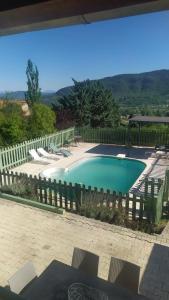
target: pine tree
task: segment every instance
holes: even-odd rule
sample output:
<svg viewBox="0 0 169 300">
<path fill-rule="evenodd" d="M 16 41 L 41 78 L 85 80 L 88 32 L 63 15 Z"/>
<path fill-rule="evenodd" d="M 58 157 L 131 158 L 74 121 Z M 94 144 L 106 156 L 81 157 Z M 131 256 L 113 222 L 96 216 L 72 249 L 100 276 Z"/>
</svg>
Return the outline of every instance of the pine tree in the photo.
<svg viewBox="0 0 169 300">
<path fill-rule="evenodd" d="M 59 105 L 57 104 L 55 108 L 57 112 L 57 106 L 61 105 L 62 109 L 70 109 L 73 119 L 75 120 L 75 125 L 80 126 L 103 127 L 114 127 L 119 125 L 120 121 L 120 117 L 119 108 L 115 102 L 111 91 L 103 87 L 98 81 L 94 81 L 86 80 L 82 82 L 79 82 L 73 79 L 74 85 L 71 90 L 70 94 L 62 97 L 58 100 Z"/>
<path fill-rule="evenodd" d="M 90 123 L 91 127 L 103 127 L 101 128 L 107 127 L 111 127 L 118 126 L 120 118 L 119 109 L 118 105 L 115 102 L 113 98 L 111 90 L 104 88 L 102 84 L 97 81 L 96 81 L 92 83 L 91 88 L 91 94 L 92 96 L 90 101 L 91 101 L 90 105 L 91 117 Z"/>
</svg>

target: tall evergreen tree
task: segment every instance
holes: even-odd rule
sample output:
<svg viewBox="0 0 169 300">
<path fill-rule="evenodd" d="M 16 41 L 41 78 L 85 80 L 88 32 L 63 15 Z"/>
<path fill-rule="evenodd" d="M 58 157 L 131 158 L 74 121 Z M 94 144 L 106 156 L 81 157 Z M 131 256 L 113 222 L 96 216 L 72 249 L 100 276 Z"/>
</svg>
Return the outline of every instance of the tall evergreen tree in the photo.
<svg viewBox="0 0 169 300">
<path fill-rule="evenodd" d="M 71 112 L 72 118 L 74 122 L 74 125 L 81 126 L 86 126 L 90 125 L 90 94 L 91 90 L 90 85 L 90 81 L 88 80 L 81 82 L 79 82 L 74 79 L 73 78 L 74 85 L 69 95 L 60 97 L 58 100 L 54 106 L 53 104 L 53 109 L 57 111 L 58 113 L 62 111 L 63 114 L 63 109 Z"/>
<path fill-rule="evenodd" d="M 39 87 L 39 74 L 36 64 L 35 66 L 29 58 L 27 65 L 26 71 L 27 79 L 27 83 L 28 89 L 26 93 L 25 94 L 25 98 L 27 102 L 30 107 L 35 103 L 40 102 L 41 96 L 41 91 Z"/>
<path fill-rule="evenodd" d="M 74 85 L 73 92 L 71 96 L 72 102 L 71 100 L 71 104 L 73 111 L 73 115 L 75 119 L 78 126 L 86 126 L 90 124 L 90 95 L 91 91 L 90 86 L 90 81 L 88 80 L 81 82 L 79 82 L 74 79 L 73 78 Z"/>
<path fill-rule="evenodd" d="M 110 90 L 104 88 L 99 82 L 95 81 L 85 80 L 87 81 L 79 82 L 73 79 L 74 85 L 69 96 L 60 97 L 59 104 L 62 108 L 67 109 L 69 108 L 75 121 L 75 125 L 80 126 L 103 127 L 113 127 L 119 125 L 120 118 L 119 109 L 118 105 L 114 101 L 112 93 Z M 57 109 L 58 102 L 54 109 L 59 112 Z"/>
<path fill-rule="evenodd" d="M 91 114 L 90 123 L 91 127 L 103 127 L 101 128 L 107 127 L 111 127 L 118 126 L 120 118 L 119 109 L 118 105 L 115 103 L 111 90 L 109 90 L 103 87 L 103 86 L 100 82 L 96 81 L 92 83 L 91 88 L 90 110 Z"/>
</svg>

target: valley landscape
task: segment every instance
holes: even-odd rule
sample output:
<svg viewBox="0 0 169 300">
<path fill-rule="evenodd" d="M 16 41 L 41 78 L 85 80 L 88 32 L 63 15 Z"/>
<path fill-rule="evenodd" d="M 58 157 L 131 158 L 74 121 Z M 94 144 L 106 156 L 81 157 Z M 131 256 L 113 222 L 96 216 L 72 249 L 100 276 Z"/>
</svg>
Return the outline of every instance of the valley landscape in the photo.
<svg viewBox="0 0 169 300">
<path fill-rule="evenodd" d="M 101 79 L 91 80 L 91 82 L 97 81 L 101 83 L 104 88 L 111 90 L 113 97 L 120 108 L 122 114 L 126 115 L 127 114 L 139 113 L 149 115 L 168 115 L 169 95 L 169 70 L 163 70 L 157 70 L 149 72 L 134 74 L 123 74 L 107 77 Z M 59 99 L 70 94 L 72 90 L 73 85 L 71 86 L 64 87 L 56 91 L 42 91 L 42 102 L 48 105 L 56 104 Z M 0 92 L 1 99 L 14 100 L 25 100 L 25 91 L 11 91 L 9 92 Z"/>
</svg>

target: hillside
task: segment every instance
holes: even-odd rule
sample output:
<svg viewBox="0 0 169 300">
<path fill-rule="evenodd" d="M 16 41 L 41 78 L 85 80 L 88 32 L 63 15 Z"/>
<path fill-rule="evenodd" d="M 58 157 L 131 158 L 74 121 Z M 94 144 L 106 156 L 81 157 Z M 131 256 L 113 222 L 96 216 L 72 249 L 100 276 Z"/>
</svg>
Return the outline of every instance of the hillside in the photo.
<svg viewBox="0 0 169 300">
<path fill-rule="evenodd" d="M 122 106 L 141 106 L 146 104 L 149 105 L 169 104 L 169 70 L 159 70 L 155 71 L 137 74 L 123 74 L 110 77 L 106 77 L 98 80 L 107 88 L 111 90 L 116 101 Z M 67 95 L 71 92 L 72 86 L 68 86 L 57 91 L 56 93 L 51 91 L 47 92 L 43 91 L 42 94 L 42 99 L 44 103 L 49 104 L 54 103 L 59 96 Z M 25 91 L 14 91 L 7 94 L 8 99 L 14 99 L 19 100 L 25 98 Z M 6 94 L 0 92 L 0 98 L 6 97 Z"/>
<path fill-rule="evenodd" d="M 23 100 L 25 97 L 25 92 L 23 91 L 12 91 L 8 92 L 0 92 L 0 98 L 4 99 L 2 98 L 13 100 Z"/>
<path fill-rule="evenodd" d="M 120 104 L 125 105 L 129 105 L 133 106 L 147 104 L 159 104 L 163 103 L 164 104 L 168 102 L 169 96 L 169 70 L 158 70 L 160 71 L 155 71 L 137 74 L 126 74 L 118 75 L 110 77 L 106 77 L 98 80 L 103 84 L 105 88 L 111 89 L 113 95 Z M 59 90 L 56 94 L 58 96 L 66 95 L 70 92 L 72 87 L 69 86 Z"/>
<path fill-rule="evenodd" d="M 25 91 L 13 91 L 9 92 L 0 92 L 0 98 L 2 99 L 9 100 L 7 99 L 15 101 L 25 100 Z M 43 92 L 42 93 L 42 101 L 45 103 L 52 103 L 56 98 L 56 93 L 54 92 L 48 91 L 50 92 L 45 91 Z"/>
</svg>

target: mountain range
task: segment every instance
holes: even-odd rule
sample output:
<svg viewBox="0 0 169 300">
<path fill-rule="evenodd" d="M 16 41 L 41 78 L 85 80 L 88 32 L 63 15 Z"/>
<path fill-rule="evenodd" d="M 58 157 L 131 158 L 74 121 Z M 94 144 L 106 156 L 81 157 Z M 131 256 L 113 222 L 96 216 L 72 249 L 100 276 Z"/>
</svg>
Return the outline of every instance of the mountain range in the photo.
<svg viewBox="0 0 169 300">
<path fill-rule="evenodd" d="M 169 102 L 169 70 L 158 70 L 154 71 L 136 74 L 125 74 L 117 75 L 110 77 L 106 77 L 98 80 L 104 87 L 110 89 L 112 92 L 114 97 L 119 104 L 124 105 L 135 106 L 139 105 L 152 104 L 157 105 L 162 103 L 165 104 Z M 59 90 L 56 93 L 57 96 L 67 95 L 71 92 L 72 86 L 70 86 Z"/>
<path fill-rule="evenodd" d="M 21 100 L 25 99 L 25 91 L 12 91 L 8 92 L 0 91 L 0 97 L 8 99 L 12 99 Z M 53 96 L 56 92 L 52 90 L 48 90 L 46 91 L 42 91 L 42 96 L 45 96 L 43 97 L 53 94 Z"/>
<path fill-rule="evenodd" d="M 169 70 L 158 70 L 154 71 L 136 74 L 124 74 L 107 77 L 98 80 L 104 87 L 110 89 L 112 92 L 114 97 L 119 104 L 124 105 L 133 106 L 149 104 L 165 104 L 169 102 Z M 71 92 L 73 86 L 69 86 L 59 90 L 56 92 L 51 91 L 47 92 L 42 92 L 42 98 L 45 103 L 51 103 L 56 101 L 60 96 L 67 95 Z M 15 99 L 24 99 L 24 91 L 9 92 L 8 98 Z M 4 97 L 3 96 L 0 92 L 0 97 Z"/>
</svg>

